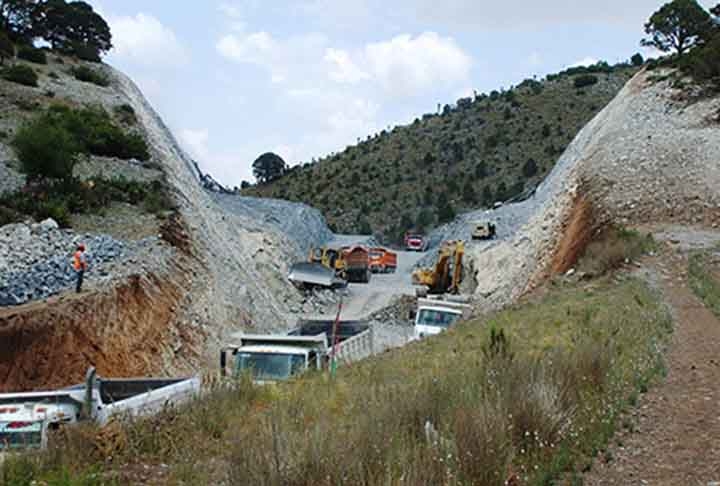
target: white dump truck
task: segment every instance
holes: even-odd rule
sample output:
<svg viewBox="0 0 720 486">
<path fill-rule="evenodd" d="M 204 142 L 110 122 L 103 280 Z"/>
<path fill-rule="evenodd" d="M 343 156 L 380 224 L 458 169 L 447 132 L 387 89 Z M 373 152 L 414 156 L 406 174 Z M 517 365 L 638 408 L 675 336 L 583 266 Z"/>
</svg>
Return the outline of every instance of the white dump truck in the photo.
<svg viewBox="0 0 720 486">
<path fill-rule="evenodd" d="M 472 309 L 467 303 L 448 300 L 442 297 L 436 298 L 418 298 L 417 309 L 414 314 L 414 339 L 421 339 L 428 336 L 436 335 L 446 330 L 457 322 L 464 319 L 468 318 Z"/>
<path fill-rule="evenodd" d="M 89 368 L 85 383 L 59 390 L 0 394 L 0 457 L 3 453 L 29 449 L 43 449 L 47 443 L 49 430 L 86 420 L 105 425 L 112 417 L 151 415 L 170 405 L 176 405 L 188 401 L 200 393 L 200 379 L 196 377 L 176 379 L 161 378 L 123 379 L 102 379 L 98 377 L 94 368 Z"/>
<path fill-rule="evenodd" d="M 239 334 L 234 337 L 235 342 L 226 346 L 221 350 L 220 361 L 221 375 L 228 376 L 228 365 L 232 366 L 231 374 L 236 376 L 244 372 L 250 372 L 254 382 L 260 384 L 285 381 L 308 370 L 322 370 L 328 366 L 333 353 L 337 363 L 341 365 L 362 359 L 373 354 L 373 333 L 371 327 L 359 321 L 341 321 L 336 324 L 331 320 L 312 320 L 299 323 L 299 327 L 284 335 L 259 335 Z M 231 364 L 228 358 L 228 354 L 235 358 Z"/>
</svg>

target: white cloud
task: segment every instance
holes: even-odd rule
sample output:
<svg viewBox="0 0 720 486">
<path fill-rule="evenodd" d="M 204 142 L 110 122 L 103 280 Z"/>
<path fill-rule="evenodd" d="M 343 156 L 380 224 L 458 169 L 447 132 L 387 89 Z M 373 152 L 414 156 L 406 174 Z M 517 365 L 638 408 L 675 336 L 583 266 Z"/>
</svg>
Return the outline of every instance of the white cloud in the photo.
<svg viewBox="0 0 720 486">
<path fill-rule="evenodd" d="M 189 61 L 189 54 L 172 30 L 164 25 L 157 19 L 151 15 L 139 13 L 134 16 L 107 16 L 112 31 L 114 48 L 111 52 L 112 57 L 127 62 L 150 67 L 176 67 L 184 65 Z"/>
<path fill-rule="evenodd" d="M 359 67 L 355 63 L 351 58 L 348 52 L 340 49 L 328 48 L 324 57 L 324 61 L 330 65 L 330 69 L 329 76 L 331 80 L 340 83 L 347 83 L 354 84 L 370 78 L 370 76 Z"/>
<path fill-rule="evenodd" d="M 242 13 L 240 7 L 236 5 L 229 3 L 222 3 L 218 6 L 218 10 L 224 15 L 233 19 L 238 19 L 242 17 Z"/>
<path fill-rule="evenodd" d="M 179 135 L 180 141 L 183 146 L 190 154 L 196 160 L 204 161 L 208 159 L 210 153 L 208 144 L 209 140 L 209 130 L 205 128 L 201 129 L 183 129 L 179 131 Z"/>
<path fill-rule="evenodd" d="M 566 68 L 583 67 L 592 66 L 598 63 L 599 59 L 589 56 L 582 59 L 567 66 Z"/>
<path fill-rule="evenodd" d="M 529 56 L 528 60 L 528 64 L 533 67 L 538 67 L 542 65 L 543 63 L 543 59 L 539 52 L 534 52 Z"/>
<path fill-rule="evenodd" d="M 426 32 L 416 37 L 405 34 L 397 36 L 388 41 L 368 44 L 365 48 L 365 58 L 374 77 L 388 91 L 396 95 L 405 94 L 417 94 L 437 84 L 450 85 L 467 79 L 472 63 L 471 59 L 456 43 L 452 38 L 442 37 L 433 32 Z"/>
</svg>

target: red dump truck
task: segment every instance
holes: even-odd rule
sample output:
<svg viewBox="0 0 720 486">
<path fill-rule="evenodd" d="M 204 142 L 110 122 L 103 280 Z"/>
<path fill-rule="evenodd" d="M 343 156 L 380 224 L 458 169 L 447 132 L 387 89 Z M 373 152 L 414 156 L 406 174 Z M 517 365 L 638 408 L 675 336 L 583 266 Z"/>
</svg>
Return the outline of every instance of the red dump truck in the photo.
<svg viewBox="0 0 720 486">
<path fill-rule="evenodd" d="M 373 273 L 395 273 L 397 266 L 397 254 L 384 248 L 372 248 L 369 253 L 369 259 L 370 271 Z"/>
<path fill-rule="evenodd" d="M 345 262 L 345 274 L 348 282 L 363 283 L 369 283 L 371 277 L 369 255 L 369 251 L 366 247 L 360 246 L 343 248 L 343 258 Z"/>
<path fill-rule="evenodd" d="M 404 239 L 404 244 L 407 251 L 411 251 L 424 252 L 427 250 L 427 242 L 424 236 L 414 232 L 410 231 L 405 234 Z"/>
</svg>

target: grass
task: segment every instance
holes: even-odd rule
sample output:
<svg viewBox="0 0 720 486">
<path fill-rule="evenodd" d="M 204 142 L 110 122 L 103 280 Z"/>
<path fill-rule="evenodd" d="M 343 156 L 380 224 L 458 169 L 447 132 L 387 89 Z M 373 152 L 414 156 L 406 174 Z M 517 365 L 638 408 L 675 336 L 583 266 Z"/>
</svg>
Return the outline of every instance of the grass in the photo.
<svg viewBox="0 0 720 486">
<path fill-rule="evenodd" d="M 468 322 L 447 333 L 339 370 L 334 382 L 326 374 L 311 375 L 279 387 L 253 387 L 245 377 L 235 386 L 222 386 L 186 408 L 104 431 L 88 428 L 68 429 L 47 454 L 27 457 L 27 477 L 36 480 L 67 470 L 81 479 L 102 468 L 106 477 L 131 481 L 121 474 L 134 464 L 170 465 L 170 483 L 183 484 L 291 485 L 386 484 L 500 485 L 513 474 L 527 484 L 550 484 L 565 477 L 576 482 L 580 470 L 605 448 L 629 397 L 658 373 L 661 352 L 671 329 L 670 318 L 656 295 L 639 281 L 606 278 L 585 285 L 556 288 L 540 300 L 525 303 L 482 321 Z M 5 467 L 5 477 L 13 480 L 12 470 Z"/>
<path fill-rule="evenodd" d="M 651 234 L 642 235 L 637 231 L 615 226 L 606 229 L 599 238 L 589 244 L 579 262 L 580 271 L 592 276 L 603 275 L 622 266 L 622 265 L 636 260 L 643 255 L 655 250 L 657 246 Z"/>
<path fill-rule="evenodd" d="M 714 314 L 720 318 L 720 281 L 711 273 L 713 269 L 718 270 L 718 265 L 712 263 L 712 258 L 708 252 L 696 252 L 690 255 L 689 264 L 689 280 L 691 287 L 695 293 Z"/>
</svg>

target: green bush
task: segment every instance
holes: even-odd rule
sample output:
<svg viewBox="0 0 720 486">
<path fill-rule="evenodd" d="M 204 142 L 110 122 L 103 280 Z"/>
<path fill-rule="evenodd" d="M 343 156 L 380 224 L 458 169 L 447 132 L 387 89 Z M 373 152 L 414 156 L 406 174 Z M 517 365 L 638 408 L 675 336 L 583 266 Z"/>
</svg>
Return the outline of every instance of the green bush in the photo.
<svg viewBox="0 0 720 486">
<path fill-rule="evenodd" d="M 2 77 L 7 80 L 15 83 L 27 86 L 34 87 L 38 87 L 38 74 L 30 67 L 25 65 L 19 64 L 7 68 L 2 71 Z"/>
<path fill-rule="evenodd" d="M 131 105 L 127 104 L 123 104 L 114 107 L 114 112 L 119 119 L 124 123 L 128 125 L 135 124 L 137 121 L 137 117 L 134 109 Z"/>
<path fill-rule="evenodd" d="M 47 64 L 47 56 L 45 50 L 36 48 L 31 46 L 23 46 L 18 49 L 17 57 L 24 60 L 38 64 Z"/>
<path fill-rule="evenodd" d="M 64 127 L 56 125 L 46 118 L 41 118 L 36 121 L 21 127 L 12 141 L 12 145 L 16 151 L 23 170 L 30 178 L 41 178 L 46 177 L 60 179 L 72 177 L 72 173 L 80 147 L 76 140 Z"/>
<path fill-rule="evenodd" d="M 86 66 L 79 66 L 72 69 L 71 72 L 77 80 L 94 84 L 102 87 L 106 87 L 110 85 L 110 78 L 104 73 L 90 68 Z"/>
<path fill-rule="evenodd" d="M 145 183 L 120 179 L 99 179 L 90 183 L 81 181 L 75 178 L 53 180 L 45 179 L 29 184 L 24 190 L 0 197 L 0 225 L 22 221 L 26 215 L 38 220 L 53 218 L 62 226 L 68 228 L 71 224 L 70 214 L 100 213 L 113 202 L 122 202 L 142 207 L 146 212 L 159 215 L 174 209 L 174 202 L 165 184 L 159 180 Z"/>
<path fill-rule="evenodd" d="M 584 74 L 578 76 L 574 78 L 574 84 L 575 88 L 581 88 L 593 85 L 598 83 L 598 79 L 597 76 L 590 74 Z"/>
<path fill-rule="evenodd" d="M 59 105 L 50 108 L 46 115 L 54 124 L 64 127 L 67 131 L 74 135 L 81 147 L 81 152 L 99 156 L 117 157 L 123 159 L 136 159 L 144 161 L 148 160 L 150 156 L 147 145 L 140 135 L 133 133 L 126 133 L 114 123 L 108 113 L 102 107 L 89 107 L 81 109 L 73 109 Z"/>
<path fill-rule="evenodd" d="M 704 46 L 695 49 L 681 59 L 679 64 L 682 71 L 690 75 L 698 82 L 711 84 L 716 88 L 720 88 L 720 35 L 716 35 L 709 43 Z"/>
</svg>

